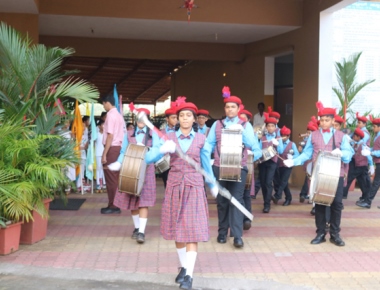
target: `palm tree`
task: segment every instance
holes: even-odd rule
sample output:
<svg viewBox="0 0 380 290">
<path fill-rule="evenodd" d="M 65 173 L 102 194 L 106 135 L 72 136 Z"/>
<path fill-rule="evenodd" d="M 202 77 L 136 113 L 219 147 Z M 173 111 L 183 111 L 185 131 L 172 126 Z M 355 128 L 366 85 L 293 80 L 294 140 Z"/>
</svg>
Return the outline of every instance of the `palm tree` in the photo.
<svg viewBox="0 0 380 290">
<path fill-rule="evenodd" d="M 341 105 L 341 109 L 340 114 L 343 114 L 344 123 L 344 127 L 346 127 L 346 119 L 347 111 L 354 102 L 354 99 L 358 92 L 369 84 L 375 81 L 375 79 L 369 80 L 362 83 L 356 83 L 357 71 L 357 65 L 362 52 L 351 54 L 347 61 L 344 57 L 342 62 L 335 62 L 336 74 L 337 78 L 339 87 L 333 87 L 333 90 L 337 96 L 339 100 Z"/>
<path fill-rule="evenodd" d="M 87 82 L 72 76 L 78 71 L 62 71 L 61 67 L 63 59 L 74 55 L 74 49 L 70 48 L 63 48 L 55 47 L 49 48 L 41 44 L 32 44 L 27 36 L 23 36 L 13 28 L 1 22 L 0 27 L 0 108 L 4 108 L 4 115 L 6 119 L 13 118 L 14 120 L 23 119 L 29 120 L 28 123 L 33 124 L 40 118 L 42 122 L 49 122 L 47 115 L 47 110 L 60 111 L 59 107 L 54 107 L 59 98 L 62 102 L 75 99 L 81 102 L 94 102 L 99 96 L 99 92 L 94 86 Z"/>
</svg>

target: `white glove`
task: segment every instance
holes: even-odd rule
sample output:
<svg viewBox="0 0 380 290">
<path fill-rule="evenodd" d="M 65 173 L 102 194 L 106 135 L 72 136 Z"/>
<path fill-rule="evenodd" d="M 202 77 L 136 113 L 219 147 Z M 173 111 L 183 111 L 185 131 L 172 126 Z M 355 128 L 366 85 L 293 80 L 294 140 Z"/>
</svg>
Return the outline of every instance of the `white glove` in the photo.
<svg viewBox="0 0 380 290">
<path fill-rule="evenodd" d="M 109 170 L 114 171 L 120 171 L 121 165 L 121 163 L 117 161 L 108 165 Z"/>
<path fill-rule="evenodd" d="M 287 154 L 287 158 L 288 160 L 291 159 L 289 160 L 293 159 L 293 155 L 291 154 Z"/>
<path fill-rule="evenodd" d="M 294 160 L 292 159 L 286 159 L 288 160 L 284 160 L 284 164 L 286 167 L 290 167 L 289 168 L 294 166 Z"/>
<path fill-rule="evenodd" d="M 87 168 L 88 170 L 92 172 L 93 170 L 93 166 L 91 163 Z"/>
<path fill-rule="evenodd" d="M 226 129 L 237 130 L 243 130 L 243 128 L 241 124 L 234 124 L 230 126 Z"/>
<path fill-rule="evenodd" d="M 330 153 L 335 156 L 340 157 L 342 156 L 342 153 L 340 149 L 338 148 L 335 149 Z"/>
<path fill-rule="evenodd" d="M 361 154 L 366 157 L 371 155 L 371 151 L 369 149 L 365 148 L 366 149 L 362 149 Z"/>
<path fill-rule="evenodd" d="M 159 152 L 162 154 L 170 153 L 174 153 L 175 151 L 176 146 L 175 142 L 171 140 L 168 140 L 159 148 Z"/>
<path fill-rule="evenodd" d="M 213 185 L 215 186 L 210 189 L 211 195 L 215 198 L 217 197 L 219 190 L 217 186 L 215 185 Z"/>
<path fill-rule="evenodd" d="M 146 146 L 142 143 L 140 142 L 135 145 L 142 146 Z"/>
<path fill-rule="evenodd" d="M 375 171 L 375 169 L 373 165 L 371 165 L 369 171 L 370 176 L 374 175 Z"/>
<path fill-rule="evenodd" d="M 279 144 L 278 140 L 275 138 L 274 137 L 271 141 L 273 145 L 278 146 Z"/>
<path fill-rule="evenodd" d="M 210 161 L 211 167 L 214 163 L 214 159 L 210 159 Z"/>
<path fill-rule="evenodd" d="M 251 150 L 247 150 L 248 155 L 254 155 L 254 154 Z"/>
</svg>

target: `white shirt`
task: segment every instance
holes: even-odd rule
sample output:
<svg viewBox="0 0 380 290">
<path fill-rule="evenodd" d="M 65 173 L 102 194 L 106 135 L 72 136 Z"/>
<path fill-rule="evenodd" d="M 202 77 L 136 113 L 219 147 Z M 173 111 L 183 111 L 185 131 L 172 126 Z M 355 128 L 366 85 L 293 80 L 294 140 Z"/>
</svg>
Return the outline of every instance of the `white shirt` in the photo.
<svg viewBox="0 0 380 290">
<path fill-rule="evenodd" d="M 261 117 L 260 113 L 258 113 L 254 115 L 253 122 L 253 126 L 262 125 L 266 122 L 265 121 L 264 113 Z"/>
</svg>

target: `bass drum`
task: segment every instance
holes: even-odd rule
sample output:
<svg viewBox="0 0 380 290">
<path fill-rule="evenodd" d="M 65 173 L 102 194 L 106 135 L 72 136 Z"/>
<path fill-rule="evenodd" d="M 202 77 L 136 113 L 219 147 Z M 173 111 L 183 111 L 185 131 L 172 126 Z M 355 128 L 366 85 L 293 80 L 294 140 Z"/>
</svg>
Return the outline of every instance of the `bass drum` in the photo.
<svg viewBox="0 0 380 290">
<path fill-rule="evenodd" d="M 247 160 L 247 165 L 248 171 L 246 179 L 245 190 L 250 190 L 252 183 L 252 181 L 254 177 L 254 161 L 253 163 L 254 156 L 252 155 L 248 155 Z"/>
<path fill-rule="evenodd" d="M 141 191 L 144 183 L 146 171 L 147 166 L 145 160 L 145 155 L 149 147 L 133 144 L 129 144 L 125 153 L 120 173 L 119 180 L 119 192 L 125 193 L 137 196 L 140 196 Z"/>
<path fill-rule="evenodd" d="M 310 198 L 314 203 L 327 206 L 330 206 L 334 199 L 338 185 L 340 175 L 341 163 L 341 158 L 333 155 L 331 153 L 322 151 L 318 153 L 316 160 L 312 163 L 314 164 L 312 174 L 310 185 Z"/>
</svg>

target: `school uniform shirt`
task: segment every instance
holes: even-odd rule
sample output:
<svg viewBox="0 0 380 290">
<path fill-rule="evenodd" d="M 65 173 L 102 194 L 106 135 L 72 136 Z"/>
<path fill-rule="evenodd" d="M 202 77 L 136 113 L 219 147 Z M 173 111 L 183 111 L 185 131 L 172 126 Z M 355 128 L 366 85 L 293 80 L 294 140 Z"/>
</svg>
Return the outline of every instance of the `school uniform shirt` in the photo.
<svg viewBox="0 0 380 290">
<path fill-rule="evenodd" d="M 269 141 L 264 143 L 266 143 L 263 147 L 263 142 L 259 142 L 261 143 L 259 145 L 261 150 L 264 148 L 268 147 L 272 142 L 269 142 L 272 140 L 276 138 L 278 138 L 278 136 L 276 132 L 272 133 L 267 133 L 263 136 L 265 136 L 264 140 L 263 138 L 261 139 L 262 141 L 266 140 Z M 279 144 L 276 146 L 275 147 L 278 154 L 282 154 L 284 150 L 284 147 L 282 139 L 277 139 L 277 140 Z"/>
<path fill-rule="evenodd" d="M 175 132 L 175 127 L 171 127 L 167 125 L 166 125 L 164 129 L 161 131 L 165 134 L 172 132 Z"/>
<path fill-rule="evenodd" d="M 282 154 L 280 154 L 281 157 L 286 160 L 290 150 L 293 150 L 294 153 L 292 154 L 293 156 L 293 158 L 295 158 L 299 156 L 299 151 L 298 153 L 297 147 L 294 142 L 293 142 L 288 139 L 289 140 L 284 141 L 283 143 L 283 147 L 284 149 Z M 279 167 L 284 167 L 283 160 L 280 159 L 279 162 Z"/>
<path fill-rule="evenodd" d="M 373 147 L 371 151 L 371 155 L 372 155 L 374 159 L 374 163 L 380 163 L 380 132 L 378 132 L 374 139 L 374 142 Z"/>
<path fill-rule="evenodd" d="M 364 136 L 363 139 L 359 142 L 365 144 L 368 146 L 370 146 L 370 135 L 366 127 L 362 127 L 361 129 L 364 133 Z"/>
<path fill-rule="evenodd" d="M 254 156 L 254 161 L 258 160 L 263 155 L 258 144 L 257 138 L 255 136 L 252 125 L 248 122 L 246 122 L 243 131 L 242 135 L 242 139 L 244 146 L 253 152 Z M 212 153 L 217 145 L 216 128 L 217 124 L 221 122 L 218 119 L 212 126 L 209 131 L 207 138 L 207 142 L 211 147 L 211 151 Z M 226 118 L 222 120 L 224 124 L 227 129 L 231 126 L 239 123 L 240 119 L 239 120 L 238 116 L 231 118 Z"/>
<path fill-rule="evenodd" d="M 113 135 L 112 143 L 111 141 L 111 146 L 121 146 L 122 142 L 123 142 L 125 123 L 122 115 L 118 112 L 116 108 L 115 107 L 113 108 L 107 112 L 107 117 L 104 123 L 104 129 L 103 142 L 104 146 L 106 143 L 108 133 Z"/>
<path fill-rule="evenodd" d="M 300 155 L 296 158 L 293 159 L 294 163 L 294 166 L 302 165 L 304 163 L 308 160 L 309 160 L 313 157 L 314 149 L 312 143 L 312 136 L 318 131 L 314 131 L 309 137 L 306 144 L 304 149 Z M 350 145 L 348 140 L 345 135 L 344 137 L 343 135 L 341 146 L 340 144 L 340 149 L 342 153 L 341 159 L 343 163 L 349 163 L 351 160 L 354 153 L 353 149 Z M 326 146 L 328 144 L 333 135 L 336 131 L 335 129 L 330 129 L 330 132 L 322 132 L 322 129 L 319 129 L 319 131 L 322 135 L 324 143 Z"/>
<path fill-rule="evenodd" d="M 198 133 L 200 133 L 206 136 L 207 136 L 208 130 L 209 132 L 209 126 L 208 128 L 205 124 L 202 128 L 199 126 L 198 127 Z"/>
</svg>

